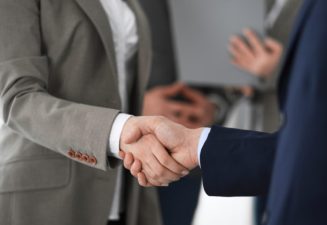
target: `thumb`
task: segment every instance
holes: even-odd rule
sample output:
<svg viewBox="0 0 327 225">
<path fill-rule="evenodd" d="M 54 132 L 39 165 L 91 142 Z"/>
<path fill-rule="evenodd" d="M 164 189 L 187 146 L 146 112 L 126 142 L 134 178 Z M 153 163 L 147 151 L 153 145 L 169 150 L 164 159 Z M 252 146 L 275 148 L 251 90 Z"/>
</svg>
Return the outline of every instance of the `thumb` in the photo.
<svg viewBox="0 0 327 225">
<path fill-rule="evenodd" d="M 281 43 L 280 43 L 274 39 L 270 38 L 266 38 L 268 39 L 265 39 L 265 44 L 266 48 L 272 52 L 273 53 L 281 53 L 283 51 L 283 47 Z"/>
</svg>

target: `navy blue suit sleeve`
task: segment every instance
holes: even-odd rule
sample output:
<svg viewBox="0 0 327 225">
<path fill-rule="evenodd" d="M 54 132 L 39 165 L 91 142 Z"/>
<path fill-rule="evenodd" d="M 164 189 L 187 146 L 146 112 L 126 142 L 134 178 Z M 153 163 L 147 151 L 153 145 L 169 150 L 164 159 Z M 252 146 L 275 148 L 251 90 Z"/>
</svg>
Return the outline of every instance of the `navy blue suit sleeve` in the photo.
<svg viewBox="0 0 327 225">
<path fill-rule="evenodd" d="M 278 133 L 270 134 L 265 133 L 226 128 L 216 126 L 212 128 L 207 140 L 203 146 L 200 158 L 203 177 L 204 188 L 207 194 L 213 196 L 250 196 L 266 194 L 269 186 L 276 147 Z"/>
</svg>

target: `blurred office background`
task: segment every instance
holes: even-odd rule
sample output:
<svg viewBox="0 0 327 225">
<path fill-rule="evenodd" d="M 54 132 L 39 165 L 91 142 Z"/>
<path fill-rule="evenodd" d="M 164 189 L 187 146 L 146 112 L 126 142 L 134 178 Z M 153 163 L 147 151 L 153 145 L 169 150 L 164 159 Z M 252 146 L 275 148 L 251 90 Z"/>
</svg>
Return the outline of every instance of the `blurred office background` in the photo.
<svg viewBox="0 0 327 225">
<path fill-rule="evenodd" d="M 253 101 L 248 97 L 244 97 L 241 91 L 230 88 L 228 83 L 232 84 L 243 82 L 247 84 L 251 84 L 256 85 L 256 81 L 248 76 L 243 77 L 239 80 L 232 75 L 228 81 L 228 74 L 216 72 L 217 80 L 216 84 L 212 82 L 212 71 L 218 69 L 214 68 L 198 65 L 201 69 L 201 74 L 191 74 L 191 70 L 183 71 L 180 65 L 181 61 L 188 62 L 187 58 L 181 60 L 181 57 L 190 57 L 192 62 L 194 56 L 188 53 L 180 52 L 184 49 L 176 46 L 182 40 L 177 40 L 176 31 L 174 33 L 170 30 L 177 29 L 176 22 L 179 26 L 196 26 L 193 21 L 184 20 L 188 13 L 195 19 L 203 19 L 203 12 L 206 11 L 212 13 L 204 18 L 214 21 L 220 18 L 219 15 L 215 15 L 212 7 L 226 0 L 204 0 L 198 1 L 196 5 L 196 0 L 171 0 L 171 2 L 164 0 L 141 0 L 145 6 L 144 7 L 147 12 L 152 13 L 151 17 L 160 17 L 155 21 L 150 21 L 152 27 L 156 27 L 154 44 L 157 51 L 154 55 L 154 62 L 160 64 L 161 59 L 167 62 L 154 68 L 163 68 L 158 71 L 153 71 L 153 74 L 161 74 L 156 78 L 152 78 L 150 86 L 173 83 L 180 77 L 187 83 L 188 81 L 187 76 L 190 76 L 191 85 L 201 91 L 215 102 L 218 106 L 218 111 L 216 119 L 216 123 L 231 127 L 236 127 L 246 129 L 266 130 L 264 126 L 259 127 L 250 122 L 259 115 L 253 115 L 253 108 L 247 103 Z M 257 214 L 257 200 L 251 197 L 245 198 L 238 198 L 208 197 L 200 186 L 200 174 L 198 178 L 192 181 L 187 181 L 185 185 L 193 185 L 194 191 L 190 192 L 192 200 L 191 207 L 188 211 L 187 217 L 184 224 L 175 224 L 178 225 L 188 225 L 187 222 L 197 225 L 254 225 L 258 223 Z M 284 44 L 287 42 L 287 37 L 294 18 L 301 1 L 297 0 L 286 0 L 287 3 L 280 13 L 283 21 L 287 21 L 281 31 L 268 30 L 262 27 L 262 31 L 277 38 Z M 273 7 L 275 3 L 279 1 L 267 0 L 262 4 L 261 0 L 239 0 L 243 4 L 247 1 L 251 4 L 255 1 L 259 1 L 265 16 Z M 212 30 L 215 34 L 218 27 L 210 27 L 207 29 L 201 28 L 201 30 Z M 162 32 L 168 34 L 167 39 L 160 40 Z M 195 76 L 200 76 L 203 82 L 197 82 L 193 80 Z M 172 15 L 174 10 L 170 8 L 179 5 L 176 14 Z M 169 209 L 169 204 L 175 204 L 169 201 L 164 203 Z M 251 16 L 255 15 L 260 16 L 260 12 L 254 12 Z M 200 54 L 201 49 L 194 48 L 195 51 Z M 201 33 L 202 36 L 211 35 L 210 33 Z M 174 225 L 171 221 L 164 225 Z M 166 197 L 167 193 L 164 190 L 162 195 Z M 180 202 L 179 198 L 174 198 L 175 201 Z M 202 20 L 197 23 L 203 25 Z M 177 33 L 184 38 L 184 34 Z M 187 46 L 187 39 L 183 40 Z M 199 200 L 197 200 L 197 193 L 199 193 Z M 180 13 L 182 9 L 186 14 Z M 197 40 L 202 46 L 201 40 Z M 3 122 L 0 119 L 0 127 Z M 155 6 L 157 11 L 153 11 Z M 276 23 L 281 23 L 278 19 Z M 211 82 L 206 82 L 207 78 Z M 170 213 L 168 208 L 166 213 Z M 264 21 L 264 15 L 261 20 Z M 288 20 L 284 18 L 293 18 Z M 192 43 L 197 41 L 191 40 Z M 219 83 L 223 78 L 223 82 Z"/>
</svg>

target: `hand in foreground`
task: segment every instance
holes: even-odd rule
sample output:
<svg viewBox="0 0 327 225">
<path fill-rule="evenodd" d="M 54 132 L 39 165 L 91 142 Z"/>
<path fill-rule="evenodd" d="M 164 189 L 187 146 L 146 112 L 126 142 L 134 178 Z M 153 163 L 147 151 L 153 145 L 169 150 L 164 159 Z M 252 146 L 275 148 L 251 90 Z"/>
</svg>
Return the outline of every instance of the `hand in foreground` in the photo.
<svg viewBox="0 0 327 225">
<path fill-rule="evenodd" d="M 198 165 L 197 152 L 197 148 L 199 139 L 202 129 L 189 129 L 173 122 L 163 117 L 132 117 L 127 121 L 122 133 L 120 145 L 122 150 L 121 157 L 124 158 L 124 164 L 125 168 L 129 169 L 134 176 L 138 178 L 140 185 L 145 186 L 165 186 L 172 182 L 177 180 L 181 177 L 187 175 L 188 171 L 194 168 Z"/>
<path fill-rule="evenodd" d="M 157 116 L 161 115 L 166 117 L 173 121 L 183 125 L 189 128 L 196 128 L 200 127 L 207 126 L 213 123 L 215 114 L 216 106 L 208 100 L 199 92 L 183 84 L 179 83 L 176 83 L 171 85 L 165 86 L 160 86 L 152 89 L 146 93 L 144 100 L 143 115 L 146 116 Z M 182 96 L 189 102 L 182 102 L 175 100 L 170 99 L 178 95 Z"/>
<path fill-rule="evenodd" d="M 277 67 L 282 55 L 283 51 L 282 45 L 275 40 L 270 38 L 267 38 L 262 42 L 253 31 L 247 29 L 244 31 L 244 35 L 248 42 L 249 43 L 245 43 L 241 38 L 237 36 L 233 36 L 230 40 L 229 51 L 232 55 L 233 59 L 232 63 L 237 67 L 250 73 L 256 76 L 264 78 L 269 78 Z"/>
</svg>

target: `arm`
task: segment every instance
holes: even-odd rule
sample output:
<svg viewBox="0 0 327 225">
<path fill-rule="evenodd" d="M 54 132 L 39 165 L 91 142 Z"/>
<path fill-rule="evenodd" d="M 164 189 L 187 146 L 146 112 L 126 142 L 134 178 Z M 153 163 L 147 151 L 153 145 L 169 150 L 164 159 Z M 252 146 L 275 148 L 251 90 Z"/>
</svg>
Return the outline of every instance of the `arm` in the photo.
<svg viewBox="0 0 327 225">
<path fill-rule="evenodd" d="M 270 134 L 226 128 L 216 126 L 212 128 L 207 140 L 202 148 L 203 140 L 203 134 L 208 129 L 189 129 L 174 123 L 164 118 L 159 118 L 152 122 L 146 116 L 142 120 L 142 129 L 148 132 L 145 134 L 153 134 L 159 141 L 170 153 L 175 160 L 190 170 L 201 164 L 203 175 L 205 189 L 209 195 L 231 196 L 246 195 L 254 195 L 265 194 L 268 188 L 271 175 L 278 134 Z M 133 153 L 123 155 L 126 168 L 131 170 L 131 173 L 138 178 L 139 182 L 142 186 L 152 186 L 156 177 L 150 176 L 145 173 L 140 173 L 144 167 L 143 163 L 140 163 L 140 159 L 137 155 L 139 151 L 143 150 L 145 141 L 140 142 L 143 138 L 137 136 L 141 139 L 133 138 L 135 144 L 130 145 L 129 150 L 125 153 Z M 198 149 L 202 149 L 200 160 L 198 156 Z M 130 143 L 134 142 L 129 137 Z"/>
<path fill-rule="evenodd" d="M 208 195 L 223 196 L 242 196 L 266 194 L 268 190 L 272 169 L 278 134 L 270 134 L 226 128 L 216 126 L 212 128 L 207 140 L 202 149 L 200 158 L 201 162 L 201 167 L 203 174 L 204 187 Z"/>
<path fill-rule="evenodd" d="M 50 71 L 48 65 L 48 58 L 43 54 L 40 21 L 39 1 L 35 0 L 0 0 L 0 7 L 0 110 L 1 117 L 7 126 L 24 137 L 36 143 L 61 154 L 67 156 L 71 149 L 93 156 L 97 160 L 92 163 L 85 162 L 85 164 L 96 168 L 104 170 L 108 169 L 107 151 L 110 128 L 114 120 L 118 113 L 118 110 L 80 104 L 57 98 L 48 93 L 48 83 Z"/>
</svg>

